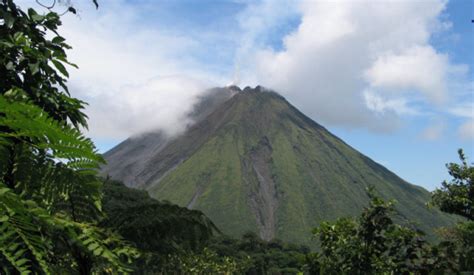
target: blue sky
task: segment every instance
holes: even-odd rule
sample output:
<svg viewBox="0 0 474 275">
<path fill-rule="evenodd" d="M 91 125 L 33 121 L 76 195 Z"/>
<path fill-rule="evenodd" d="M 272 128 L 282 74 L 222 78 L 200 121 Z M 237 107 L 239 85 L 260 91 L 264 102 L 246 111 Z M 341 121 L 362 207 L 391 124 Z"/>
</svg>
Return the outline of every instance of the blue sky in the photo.
<svg viewBox="0 0 474 275">
<path fill-rule="evenodd" d="M 73 94 L 89 102 L 90 134 L 101 151 L 106 151 L 127 137 L 159 128 L 171 135 L 177 135 L 193 122 L 186 116 L 205 88 L 233 83 L 241 86 L 262 84 L 279 92 L 298 108 L 352 146 L 393 171 L 406 180 L 431 190 L 448 178 L 444 163 L 457 160 L 457 148 L 464 148 L 468 156 L 474 156 L 474 74 L 474 0 L 448 1 L 440 0 L 406 1 L 251 1 L 183 0 L 177 1 L 129 0 L 111 1 L 101 0 L 98 11 L 87 1 L 76 1 L 79 16 L 64 16 L 63 33 L 73 47 L 69 54 L 71 60 L 79 65 L 80 69 L 71 73 L 70 83 Z"/>
</svg>

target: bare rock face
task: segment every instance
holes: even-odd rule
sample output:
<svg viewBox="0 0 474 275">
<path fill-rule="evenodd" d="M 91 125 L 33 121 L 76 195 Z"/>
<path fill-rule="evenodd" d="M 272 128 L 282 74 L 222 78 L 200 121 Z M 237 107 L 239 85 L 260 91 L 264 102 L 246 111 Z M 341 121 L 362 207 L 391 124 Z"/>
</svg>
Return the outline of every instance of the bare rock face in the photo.
<svg viewBox="0 0 474 275">
<path fill-rule="evenodd" d="M 409 184 L 382 166 L 358 152 L 318 124 L 301 113 L 281 96 L 262 87 L 240 89 L 234 85 L 230 87 L 214 89 L 196 105 L 191 115 L 196 122 L 178 137 L 167 138 L 160 132 L 149 133 L 138 137 L 130 138 L 105 154 L 108 163 L 101 171 L 115 179 L 124 181 L 127 185 L 147 190 L 151 196 L 204 212 L 225 233 L 237 236 L 249 231 L 257 232 L 265 240 L 276 238 L 299 243 L 310 242 L 311 229 L 324 220 L 333 220 L 339 217 L 358 215 L 369 202 L 364 189 L 370 185 L 375 186 L 380 195 L 388 199 L 396 199 L 400 222 L 412 221 L 421 229 L 430 233 L 434 227 L 451 224 L 454 218 L 424 206 L 430 194 L 420 187 Z"/>
<path fill-rule="evenodd" d="M 265 240 L 270 240 L 274 238 L 277 230 L 276 212 L 278 208 L 278 195 L 276 191 L 276 186 L 271 174 L 272 149 L 271 145 L 267 137 L 265 135 L 256 146 L 250 150 L 245 161 L 244 169 L 248 169 L 243 175 L 256 177 L 255 181 L 257 185 L 254 192 L 249 192 L 249 205 L 256 218 L 257 227 L 261 238 Z M 248 182 L 252 182 L 250 179 Z"/>
</svg>

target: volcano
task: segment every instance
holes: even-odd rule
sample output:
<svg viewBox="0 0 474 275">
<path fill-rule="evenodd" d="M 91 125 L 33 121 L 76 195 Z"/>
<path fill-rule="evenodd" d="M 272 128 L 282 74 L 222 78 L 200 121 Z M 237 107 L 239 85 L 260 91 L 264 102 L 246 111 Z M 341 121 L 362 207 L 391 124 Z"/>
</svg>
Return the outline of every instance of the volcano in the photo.
<svg viewBox="0 0 474 275">
<path fill-rule="evenodd" d="M 181 135 L 171 138 L 158 131 L 127 139 L 104 155 L 108 163 L 101 172 L 132 187 L 148 190 L 152 197 L 203 211 L 225 233 L 236 237 L 251 230 L 267 241 L 276 238 L 297 243 L 305 243 L 311 239 L 311 230 L 322 221 L 360 214 L 364 206 L 368 205 L 367 186 L 374 186 L 378 194 L 384 198 L 396 200 L 397 220 L 403 223 L 409 223 L 431 235 L 434 228 L 451 224 L 455 218 L 425 206 L 430 196 L 428 191 L 405 181 L 384 167 L 359 152 L 299 111 L 280 95 L 262 87 L 240 89 L 236 86 L 215 89 L 200 101 L 192 115 L 196 122 Z"/>
</svg>

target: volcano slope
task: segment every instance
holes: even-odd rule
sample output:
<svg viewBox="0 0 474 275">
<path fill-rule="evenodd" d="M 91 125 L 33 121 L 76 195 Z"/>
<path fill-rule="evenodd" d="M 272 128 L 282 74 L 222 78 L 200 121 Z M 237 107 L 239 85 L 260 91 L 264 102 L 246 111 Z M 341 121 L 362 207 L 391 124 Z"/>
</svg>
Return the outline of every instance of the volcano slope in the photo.
<svg viewBox="0 0 474 275">
<path fill-rule="evenodd" d="M 311 239 L 311 228 L 318 226 L 321 221 L 358 215 L 369 202 L 365 190 L 371 184 L 383 198 L 396 200 L 397 218 L 399 222 L 408 223 L 430 234 L 434 228 L 451 224 L 456 218 L 424 206 L 430 197 L 429 192 L 422 188 L 408 183 L 382 166 L 355 150 L 323 127 L 304 115 L 278 94 L 258 86 L 254 89 L 247 88 L 226 100 L 222 100 L 209 105 L 208 112 L 183 134 L 176 138 L 165 140 L 155 133 L 129 139 L 104 155 L 109 164 L 103 170 L 113 178 L 124 181 L 127 185 L 147 190 L 152 197 L 203 211 L 223 232 L 233 236 L 238 236 L 247 231 L 257 232 L 265 241 L 275 238 L 303 244 Z"/>
</svg>

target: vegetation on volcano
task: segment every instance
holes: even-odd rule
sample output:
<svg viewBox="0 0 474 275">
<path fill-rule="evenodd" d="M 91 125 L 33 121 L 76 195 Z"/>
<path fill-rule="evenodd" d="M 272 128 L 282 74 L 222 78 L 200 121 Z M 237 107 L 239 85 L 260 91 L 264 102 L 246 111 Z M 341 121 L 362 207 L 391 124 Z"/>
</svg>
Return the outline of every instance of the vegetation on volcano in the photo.
<svg viewBox="0 0 474 275">
<path fill-rule="evenodd" d="M 356 150 L 299 111 L 280 95 L 261 87 L 246 88 L 215 108 L 213 112 L 192 126 L 183 134 L 165 141 L 158 138 L 151 140 L 148 136 L 130 138 L 105 154 L 105 159 L 109 162 L 104 169 L 113 179 L 122 181 L 128 186 L 146 189 L 153 198 L 170 201 L 184 207 L 200 210 L 208 216 L 224 233 L 236 238 L 249 231 L 256 232 L 267 241 L 276 238 L 288 242 L 303 244 L 311 243 L 311 236 L 307 233 L 322 222 L 345 216 L 358 216 L 370 200 L 365 191 L 368 186 L 375 186 L 380 196 L 386 200 L 395 199 L 398 203 L 394 206 L 399 214 L 393 219 L 402 224 L 415 223 L 431 240 L 436 238 L 435 228 L 452 225 L 459 219 L 436 208 L 427 208 L 425 204 L 430 198 L 430 193 L 421 187 L 408 183 L 387 169 Z"/>
</svg>

